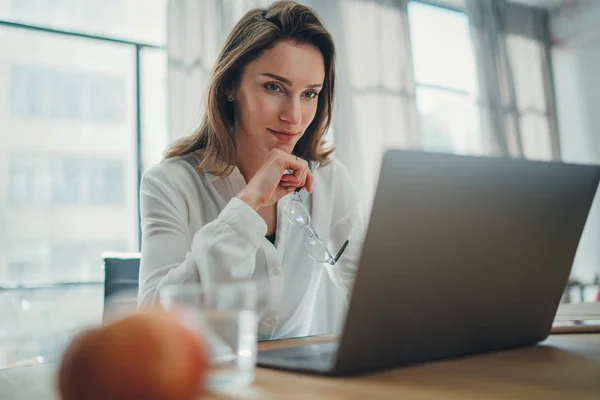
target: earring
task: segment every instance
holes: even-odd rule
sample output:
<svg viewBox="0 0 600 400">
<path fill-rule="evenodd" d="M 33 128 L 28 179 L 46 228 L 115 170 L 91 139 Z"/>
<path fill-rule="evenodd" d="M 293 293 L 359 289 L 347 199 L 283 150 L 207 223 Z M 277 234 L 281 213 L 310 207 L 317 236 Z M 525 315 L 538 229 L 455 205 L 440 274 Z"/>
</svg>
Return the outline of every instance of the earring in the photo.
<svg viewBox="0 0 600 400">
<path fill-rule="evenodd" d="M 233 102 L 234 99 L 233 96 L 229 95 L 231 96 L 228 96 L 227 98 L 229 102 Z"/>
</svg>

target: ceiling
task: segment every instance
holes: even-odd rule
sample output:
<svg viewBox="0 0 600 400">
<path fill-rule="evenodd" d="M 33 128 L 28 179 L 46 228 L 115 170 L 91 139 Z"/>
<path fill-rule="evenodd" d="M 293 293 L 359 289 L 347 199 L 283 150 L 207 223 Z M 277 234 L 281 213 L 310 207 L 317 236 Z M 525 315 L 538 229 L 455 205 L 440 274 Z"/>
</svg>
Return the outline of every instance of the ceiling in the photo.
<svg viewBox="0 0 600 400">
<path fill-rule="evenodd" d="M 548 9 L 553 9 L 572 0 L 509 0 L 510 2 L 520 4 L 541 8 Z M 465 0 L 429 0 L 430 2 L 439 4 L 447 6 L 458 9 L 465 9 Z"/>
<path fill-rule="evenodd" d="M 551 9 L 556 8 L 569 0 L 510 0 L 511 2 L 526 5 L 542 8 Z"/>
</svg>

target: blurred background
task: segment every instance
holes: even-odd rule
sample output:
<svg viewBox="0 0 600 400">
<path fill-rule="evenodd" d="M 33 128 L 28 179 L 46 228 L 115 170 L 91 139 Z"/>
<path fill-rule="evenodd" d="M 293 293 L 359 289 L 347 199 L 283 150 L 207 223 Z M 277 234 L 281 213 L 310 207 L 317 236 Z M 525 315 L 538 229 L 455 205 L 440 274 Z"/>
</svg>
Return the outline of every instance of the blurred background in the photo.
<svg viewBox="0 0 600 400">
<path fill-rule="evenodd" d="M 168 143 L 193 131 L 199 123 L 205 84 L 220 47 L 233 24 L 249 9 L 271 3 L 259 0 L 0 0 L 0 367 L 20 360 L 55 357 L 56 345 L 67 332 L 102 321 L 104 302 L 103 252 L 137 252 L 139 248 L 138 186 L 143 172 L 160 160 Z M 600 19 L 600 0 L 314 0 L 300 2 L 316 8 L 335 38 L 338 51 L 338 88 L 334 122 L 328 136 L 360 188 L 362 206 L 368 215 L 378 174 L 381 154 L 386 148 L 395 147 L 478 155 L 505 155 L 539 160 L 600 163 Z M 596 198 L 563 299 L 567 302 L 596 301 L 600 290 L 600 198 Z M 334 305 L 331 313 L 315 323 L 315 334 L 339 328 L 341 295 L 324 280 L 320 300 Z"/>
</svg>

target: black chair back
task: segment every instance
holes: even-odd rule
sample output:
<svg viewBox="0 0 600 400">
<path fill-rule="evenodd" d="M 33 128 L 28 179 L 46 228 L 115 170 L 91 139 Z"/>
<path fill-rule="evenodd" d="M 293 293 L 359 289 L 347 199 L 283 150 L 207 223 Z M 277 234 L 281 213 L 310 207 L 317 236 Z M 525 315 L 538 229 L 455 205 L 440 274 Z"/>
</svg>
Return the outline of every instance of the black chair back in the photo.
<svg viewBox="0 0 600 400">
<path fill-rule="evenodd" d="M 104 313 L 103 320 L 107 321 L 108 306 L 112 299 L 119 297 L 119 303 L 128 303 L 131 307 L 131 303 L 137 302 L 137 293 L 139 285 L 139 277 L 140 253 L 104 253 L 102 256 L 103 261 L 105 278 L 104 293 Z M 114 296 L 119 294 L 125 297 Z"/>
</svg>

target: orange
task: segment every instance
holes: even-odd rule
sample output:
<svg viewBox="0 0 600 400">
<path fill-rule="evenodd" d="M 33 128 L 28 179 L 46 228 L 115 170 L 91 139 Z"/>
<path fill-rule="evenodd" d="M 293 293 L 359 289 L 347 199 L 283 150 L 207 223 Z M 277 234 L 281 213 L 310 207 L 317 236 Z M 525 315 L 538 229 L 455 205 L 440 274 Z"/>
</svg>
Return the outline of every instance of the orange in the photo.
<svg viewBox="0 0 600 400">
<path fill-rule="evenodd" d="M 190 400 L 199 394 L 208 366 L 208 360 L 204 345 L 194 334 L 175 321 L 174 317 L 159 311 L 152 311 L 129 316 L 103 326 L 83 332 L 71 342 L 64 353 L 59 372 L 59 390 L 63 400 L 142 400 Z"/>
</svg>

